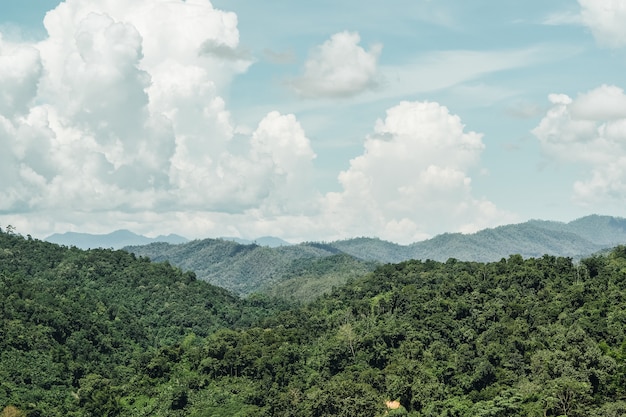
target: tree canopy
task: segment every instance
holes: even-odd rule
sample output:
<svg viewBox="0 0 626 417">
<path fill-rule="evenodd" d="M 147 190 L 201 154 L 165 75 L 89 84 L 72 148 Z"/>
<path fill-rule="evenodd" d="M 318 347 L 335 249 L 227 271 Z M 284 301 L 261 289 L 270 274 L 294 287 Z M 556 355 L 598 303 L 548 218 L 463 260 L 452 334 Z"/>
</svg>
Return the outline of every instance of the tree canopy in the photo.
<svg viewBox="0 0 626 417">
<path fill-rule="evenodd" d="M 618 416 L 626 414 L 626 247 L 620 246 L 606 255 L 589 257 L 576 264 L 571 258 L 548 256 L 526 259 L 516 254 L 492 263 L 416 260 L 381 266 L 308 303 L 292 304 L 258 294 L 242 299 L 165 263 L 154 263 L 121 251 L 66 248 L 11 233 L 0 232 L 0 416 L 394 416 Z"/>
</svg>

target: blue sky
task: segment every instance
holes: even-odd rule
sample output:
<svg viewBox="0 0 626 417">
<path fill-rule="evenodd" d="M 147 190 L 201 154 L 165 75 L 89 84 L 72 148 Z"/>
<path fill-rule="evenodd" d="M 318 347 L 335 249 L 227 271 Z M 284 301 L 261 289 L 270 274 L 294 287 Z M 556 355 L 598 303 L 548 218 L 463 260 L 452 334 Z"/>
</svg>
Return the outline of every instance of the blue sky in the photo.
<svg viewBox="0 0 626 417">
<path fill-rule="evenodd" d="M 534 218 L 567 221 L 592 213 L 626 217 L 626 4 L 609 0 L 501 1 L 394 0 L 383 3 L 347 1 L 303 2 L 223 0 L 51 1 L 27 0 L 0 4 L 0 145 L 6 150 L 0 158 L 0 226 L 12 224 L 21 232 L 43 237 L 55 232 L 76 231 L 103 233 L 122 228 L 149 235 L 177 233 L 193 238 L 224 236 L 257 237 L 272 234 L 294 242 L 372 236 L 406 244 L 445 232 L 468 232 Z"/>
</svg>

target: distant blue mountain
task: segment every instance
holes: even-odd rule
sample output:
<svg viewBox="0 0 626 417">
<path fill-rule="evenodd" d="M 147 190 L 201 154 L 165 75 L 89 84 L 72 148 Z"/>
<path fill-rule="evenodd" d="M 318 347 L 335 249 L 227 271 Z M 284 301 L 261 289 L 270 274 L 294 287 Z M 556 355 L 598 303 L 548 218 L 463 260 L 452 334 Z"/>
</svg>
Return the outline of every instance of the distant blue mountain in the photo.
<svg viewBox="0 0 626 417">
<path fill-rule="evenodd" d="M 70 232 L 48 236 L 45 240 L 49 242 L 67 246 L 75 246 L 82 249 L 105 248 L 121 249 L 126 246 L 135 245 L 144 245 L 156 242 L 164 242 L 172 244 L 180 244 L 190 241 L 184 237 L 178 235 L 172 234 L 165 236 L 162 235 L 155 238 L 150 238 L 145 236 L 139 235 L 127 230 L 118 230 L 108 234 L 94 234 Z"/>
</svg>

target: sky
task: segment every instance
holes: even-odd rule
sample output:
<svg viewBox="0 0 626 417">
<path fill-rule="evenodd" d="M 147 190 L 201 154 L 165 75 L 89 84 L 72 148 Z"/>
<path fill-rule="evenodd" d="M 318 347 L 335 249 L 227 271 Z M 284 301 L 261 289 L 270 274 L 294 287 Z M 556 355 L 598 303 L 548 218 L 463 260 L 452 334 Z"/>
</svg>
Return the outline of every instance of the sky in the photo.
<svg viewBox="0 0 626 417">
<path fill-rule="evenodd" d="M 384 2 L 345 0 L 306 2 L 230 0 L 22 0 L 0 2 L 0 227 L 14 226 L 18 232 L 40 238 L 69 231 L 101 234 L 124 228 L 149 236 L 174 233 L 190 238 L 278 236 L 290 242 L 327 241 L 365 236 L 406 244 L 447 232 L 467 232 L 534 219 L 570 221 L 592 213 L 626 217 L 626 4 L 619 0 L 471 0 L 391 0 Z"/>
</svg>

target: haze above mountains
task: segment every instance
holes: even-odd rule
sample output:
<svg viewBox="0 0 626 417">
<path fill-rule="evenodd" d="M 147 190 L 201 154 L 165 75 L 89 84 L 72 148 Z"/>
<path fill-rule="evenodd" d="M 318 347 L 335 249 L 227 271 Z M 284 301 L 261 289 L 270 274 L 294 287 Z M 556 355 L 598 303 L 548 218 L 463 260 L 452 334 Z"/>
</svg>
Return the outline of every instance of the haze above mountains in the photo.
<svg viewBox="0 0 626 417">
<path fill-rule="evenodd" d="M 128 230 L 119 230 L 106 234 L 95 234 L 71 232 L 61 233 L 56 233 L 44 239 L 49 242 L 67 246 L 75 246 L 82 249 L 105 248 L 121 249 L 126 246 L 137 245 L 144 245 L 157 242 L 162 242 L 172 244 L 180 244 L 190 242 L 187 238 L 176 234 L 162 235 L 152 238 L 134 233 Z M 290 243 L 279 238 L 268 236 L 250 240 L 234 237 L 221 237 L 220 239 L 231 241 L 241 244 L 256 244 L 261 246 L 276 247 L 290 245 Z"/>
<path fill-rule="evenodd" d="M 165 242 L 173 244 L 179 244 L 188 242 L 187 238 L 178 235 L 172 234 L 166 236 L 162 235 L 152 238 L 136 234 L 128 230 L 119 230 L 106 234 L 92 234 L 86 233 L 68 232 L 61 234 L 57 233 L 49 236 L 44 239 L 49 242 L 67 246 L 74 246 L 81 249 L 107 248 L 120 249 L 125 246 L 134 245 L 142 245 L 157 242 Z"/>
</svg>

